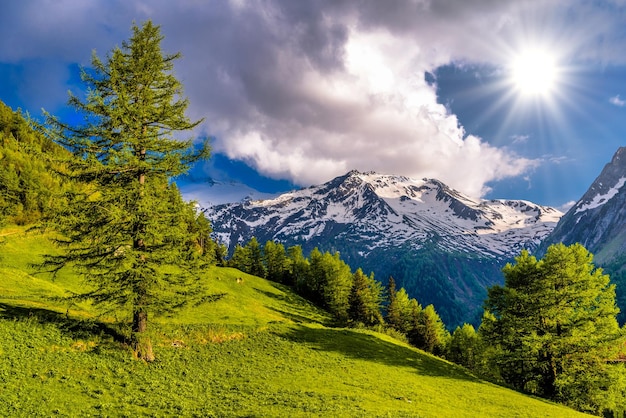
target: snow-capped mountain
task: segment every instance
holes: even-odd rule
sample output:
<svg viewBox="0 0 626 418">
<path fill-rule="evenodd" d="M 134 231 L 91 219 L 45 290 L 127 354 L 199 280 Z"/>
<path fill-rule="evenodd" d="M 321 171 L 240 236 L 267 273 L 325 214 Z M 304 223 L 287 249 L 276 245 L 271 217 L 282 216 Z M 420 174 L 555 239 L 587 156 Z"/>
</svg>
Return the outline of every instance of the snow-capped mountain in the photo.
<svg viewBox="0 0 626 418">
<path fill-rule="evenodd" d="M 414 297 L 424 304 L 434 303 L 442 317 L 451 325 L 475 319 L 486 294 L 486 287 L 502 281 L 501 266 L 524 248 L 532 250 L 551 232 L 562 214 L 556 209 L 518 200 L 484 200 L 468 197 L 438 181 L 352 171 L 325 184 L 287 193 L 273 199 L 218 205 L 207 208 L 206 213 L 212 223 L 215 236 L 232 250 L 237 243 L 245 243 L 254 236 L 262 243 L 272 239 L 288 245 L 301 245 L 306 254 L 316 246 L 322 250 L 337 251 L 353 268 L 362 267 L 366 271 L 373 271 L 383 283 L 390 275 Z"/>
<path fill-rule="evenodd" d="M 626 147 L 620 147 L 583 196 L 561 219 L 553 231 L 540 246 L 538 253 L 542 254 L 550 244 L 561 242 L 568 245 L 578 242 L 585 246 L 594 256 L 594 263 L 603 268 L 604 272 L 610 275 L 611 282 L 616 284 L 616 300 L 621 312 L 618 316 L 618 320 L 622 323 L 626 322 Z"/>
<path fill-rule="evenodd" d="M 495 258 L 510 258 L 524 248 L 534 249 L 554 227 L 562 214 L 556 209 L 518 200 L 483 200 L 470 198 L 448 187 L 437 180 L 427 179 L 418 180 L 405 177 L 353 171 L 324 184 L 284 194 L 274 199 L 213 206 L 206 211 L 218 239 L 232 247 L 238 242 L 245 242 L 253 236 L 290 243 L 297 242 L 306 247 L 316 246 L 330 238 L 348 242 L 359 247 L 362 255 L 367 256 L 373 249 L 407 244 L 416 250 L 423 247 L 425 242 L 436 240 L 438 248 L 451 252 L 477 254 Z"/>
<path fill-rule="evenodd" d="M 617 150 L 610 163 L 606 164 L 603 170 L 580 200 L 563 216 L 558 225 L 542 245 L 542 249 L 553 243 L 562 242 L 569 245 L 578 242 L 582 244 L 590 251 L 596 255 L 596 259 L 606 262 L 626 253 L 626 147 L 622 147 Z"/>
</svg>

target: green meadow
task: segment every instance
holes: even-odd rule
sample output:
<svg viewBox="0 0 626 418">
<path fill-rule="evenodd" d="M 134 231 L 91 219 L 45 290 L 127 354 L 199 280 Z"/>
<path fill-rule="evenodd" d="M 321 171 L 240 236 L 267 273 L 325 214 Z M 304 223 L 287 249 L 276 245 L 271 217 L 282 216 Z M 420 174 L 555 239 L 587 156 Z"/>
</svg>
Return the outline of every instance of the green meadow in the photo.
<svg viewBox="0 0 626 418">
<path fill-rule="evenodd" d="M 7 227 L 0 230 L 0 335 L 0 417 L 78 416 L 321 417 L 567 417 L 585 416 L 570 409 L 480 380 L 461 367 L 427 354 L 389 336 L 371 331 L 332 327 L 331 317 L 284 286 L 228 268 L 211 267 L 203 276 L 216 300 L 199 306 L 186 308 L 173 317 L 151 317 L 151 336 L 157 360 L 151 363 L 135 360 L 128 344 L 129 324 L 121 311 L 100 315 L 87 303 L 68 306 L 60 298 L 87 286 L 71 271 L 62 271 L 55 278 L 34 268 L 44 254 L 56 251 L 45 233 L 26 233 L 25 228 Z"/>
</svg>

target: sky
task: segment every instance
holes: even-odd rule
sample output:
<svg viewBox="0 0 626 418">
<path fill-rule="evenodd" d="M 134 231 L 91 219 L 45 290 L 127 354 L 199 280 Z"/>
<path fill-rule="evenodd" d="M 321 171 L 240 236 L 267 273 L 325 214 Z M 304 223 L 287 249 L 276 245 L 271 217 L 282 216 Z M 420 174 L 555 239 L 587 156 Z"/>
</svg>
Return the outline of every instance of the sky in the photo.
<svg viewBox="0 0 626 418">
<path fill-rule="evenodd" d="M 527 200 L 564 209 L 580 198 L 620 146 L 626 146 L 626 0 L 240 0 L 3 0 L 0 6 L 0 101 L 40 119 L 43 108 L 69 122 L 77 115 L 66 105 L 69 91 L 84 95 L 79 68 L 89 68 L 93 51 L 101 58 L 130 37 L 132 24 L 149 20 L 162 27 L 164 52 L 182 52 L 182 58 L 175 62 L 175 75 L 182 81 L 189 103 L 188 116 L 205 120 L 192 135 L 211 139 L 213 158 L 193 167 L 188 177 L 176 179 L 186 197 L 199 200 L 202 205 L 240 199 L 244 193 L 260 197 L 328 181 L 353 169 L 421 178 L 435 178 L 472 197 Z"/>
</svg>

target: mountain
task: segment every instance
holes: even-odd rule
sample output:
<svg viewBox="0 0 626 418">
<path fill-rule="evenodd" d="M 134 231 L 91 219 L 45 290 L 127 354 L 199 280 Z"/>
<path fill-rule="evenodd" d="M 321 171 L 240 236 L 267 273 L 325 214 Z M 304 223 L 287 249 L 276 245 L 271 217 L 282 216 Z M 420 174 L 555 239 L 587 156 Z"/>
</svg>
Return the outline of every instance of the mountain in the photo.
<svg viewBox="0 0 626 418">
<path fill-rule="evenodd" d="M 245 243 L 254 235 L 261 242 L 276 240 L 288 245 L 301 245 L 306 253 L 316 246 L 322 250 L 338 251 L 351 266 L 375 272 L 376 277 L 385 281 L 390 276 L 423 304 L 433 303 L 446 323 L 453 325 L 466 321 L 476 322 L 488 286 L 502 281 L 500 268 L 523 248 L 535 249 L 554 227 L 562 214 L 556 209 L 518 200 L 483 200 L 470 198 L 436 180 L 430 179 L 417 180 L 405 177 L 352 171 L 325 184 L 284 194 L 274 199 L 217 205 L 206 209 L 207 217 L 212 221 L 215 236 L 232 250 L 237 243 Z"/>
<path fill-rule="evenodd" d="M 626 147 L 620 147 L 611 160 L 604 168 L 583 196 L 561 219 L 553 231 L 544 241 L 538 251 L 541 255 L 550 244 L 562 242 L 567 245 L 579 242 L 595 255 L 595 263 L 603 267 L 617 285 L 616 291 L 618 304 L 623 311 L 619 318 L 622 323 L 626 320 L 626 250 Z"/>
<path fill-rule="evenodd" d="M 583 196 L 563 217 L 541 247 L 544 248 L 553 243 L 561 242 L 568 244 L 579 242 L 596 255 L 597 260 L 607 262 L 622 254 L 626 253 L 626 147 L 622 147 L 617 150 L 610 163 L 608 163 Z"/>
</svg>

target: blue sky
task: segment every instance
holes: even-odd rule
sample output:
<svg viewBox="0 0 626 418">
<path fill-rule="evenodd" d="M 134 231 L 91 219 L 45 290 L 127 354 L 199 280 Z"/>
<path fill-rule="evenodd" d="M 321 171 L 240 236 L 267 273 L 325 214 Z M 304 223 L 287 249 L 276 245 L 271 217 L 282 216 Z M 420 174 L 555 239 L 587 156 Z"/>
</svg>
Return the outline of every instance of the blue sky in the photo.
<svg viewBox="0 0 626 418">
<path fill-rule="evenodd" d="M 473 197 L 519 199 L 560 207 L 580 198 L 617 149 L 626 144 L 626 3 L 622 0 L 462 0 L 341 0 L 250 0 L 180 1 L 156 0 L 7 0 L 0 7 L 0 101 L 39 117 L 43 108 L 70 121 L 74 112 L 65 106 L 68 90 L 81 94 L 79 67 L 89 65 L 93 49 L 101 57 L 130 36 L 130 24 L 150 19 L 162 27 L 164 51 L 184 54 L 174 67 L 190 101 L 189 116 L 206 119 L 194 135 L 213 138 L 214 158 L 193 168 L 190 177 L 177 180 L 188 198 L 215 203 L 251 193 L 258 197 L 327 181 L 352 169 L 438 179 Z M 219 187 L 211 186 L 209 178 L 220 181 Z"/>
</svg>

